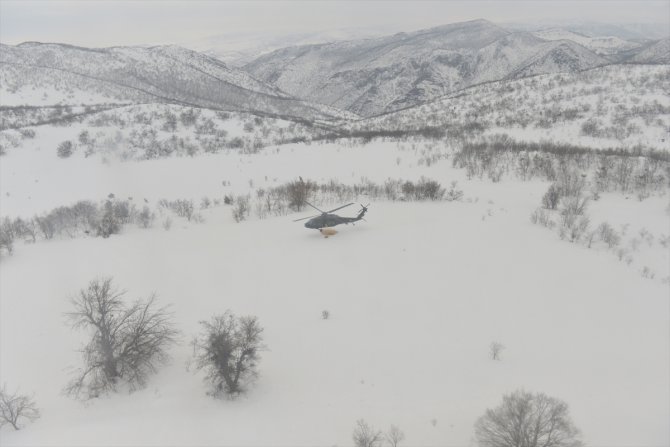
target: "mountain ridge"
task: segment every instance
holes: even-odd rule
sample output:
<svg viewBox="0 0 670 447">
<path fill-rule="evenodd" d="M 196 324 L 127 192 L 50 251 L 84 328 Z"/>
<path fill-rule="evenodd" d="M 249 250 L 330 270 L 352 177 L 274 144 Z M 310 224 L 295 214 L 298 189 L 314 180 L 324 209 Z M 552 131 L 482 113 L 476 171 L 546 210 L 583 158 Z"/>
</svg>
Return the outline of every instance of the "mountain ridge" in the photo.
<svg viewBox="0 0 670 447">
<path fill-rule="evenodd" d="M 243 67 L 255 77 L 293 95 L 354 112 L 363 116 L 370 116 L 421 102 L 480 82 L 549 72 L 581 70 L 603 65 L 610 61 L 575 42 L 551 42 L 524 31 L 509 31 L 483 18 L 471 21 L 445 25 L 408 33 L 399 33 L 378 38 L 284 48 L 260 57 Z"/>
<path fill-rule="evenodd" d="M 248 73 L 227 67 L 223 62 L 200 53 L 172 45 L 144 47 L 128 47 L 88 48 L 56 43 L 26 42 L 16 46 L 0 45 L 0 79 L 8 92 L 5 96 L 20 104 L 30 104 L 31 100 L 11 97 L 10 93 L 17 93 L 27 87 L 40 87 L 46 95 L 55 92 L 64 92 L 64 96 L 74 98 L 74 92 L 90 96 L 92 101 L 104 102 L 104 97 L 108 100 L 126 102 L 151 101 L 166 102 L 224 110 L 253 112 L 313 119 L 339 118 L 344 114 L 326 106 L 308 103 L 283 92 L 276 87 L 256 79 Z"/>
</svg>

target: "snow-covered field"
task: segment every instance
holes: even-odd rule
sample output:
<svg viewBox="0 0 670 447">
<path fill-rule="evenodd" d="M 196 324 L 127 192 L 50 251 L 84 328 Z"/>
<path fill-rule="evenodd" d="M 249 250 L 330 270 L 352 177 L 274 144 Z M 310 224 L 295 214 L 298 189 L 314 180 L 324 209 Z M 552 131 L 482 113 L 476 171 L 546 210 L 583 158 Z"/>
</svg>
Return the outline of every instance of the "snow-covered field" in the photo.
<svg viewBox="0 0 670 447">
<path fill-rule="evenodd" d="M 30 147 L 9 151 L 0 164 L 1 211 L 3 216 L 28 216 L 82 199 L 100 200 L 110 193 L 140 201 L 240 194 L 303 177 L 318 181 L 359 182 L 362 177 L 379 183 L 390 177 L 415 180 L 424 175 L 446 186 L 456 179 L 465 196 L 460 202 L 372 202 L 366 223 L 337 228 L 341 232 L 328 240 L 292 221 L 310 212 L 235 223 L 227 205 L 201 210 L 206 222 L 198 224 L 176 218 L 171 230 L 129 228 L 107 239 L 90 237 L 19 244 L 0 264 L 0 376 L 3 383 L 34 395 L 43 417 L 20 431 L 0 430 L 1 445 L 349 445 L 356 420 L 362 418 L 381 430 L 395 424 L 406 433 L 405 445 L 475 446 L 473 422 L 506 394 L 521 388 L 565 399 L 587 446 L 668 446 L 670 411 L 670 307 L 666 275 L 670 267 L 669 252 L 656 241 L 669 235 L 668 194 L 640 200 L 607 193 L 591 206 L 594 222 L 607 221 L 635 236 L 643 227 L 655 236 L 654 243 L 638 243 L 630 266 L 602 247 L 571 244 L 528 220 L 548 186 L 543 182 L 469 180 L 447 160 L 427 166 L 418 164 L 420 149 L 378 142 L 363 146 L 338 144 L 269 146 L 253 156 L 228 153 L 137 162 L 101 161 L 98 155 L 87 158 L 77 154 L 66 160 Z M 70 310 L 69 298 L 94 278 L 109 275 L 134 298 L 156 292 L 162 304 L 170 304 L 183 338 L 171 351 L 172 361 L 139 392 L 116 394 L 82 403 L 61 394 L 71 368 L 80 365 L 78 350 L 86 335 L 70 330 L 62 314 Z M 257 315 L 266 333 L 258 383 L 247 395 L 233 401 L 212 399 L 192 365 L 190 340 L 199 330 L 199 322 L 228 309 L 239 315 Z M 496 341 L 506 346 L 499 361 L 490 360 L 489 345 Z M 657 273 L 654 279 L 642 278 L 638 258 Z"/>
</svg>

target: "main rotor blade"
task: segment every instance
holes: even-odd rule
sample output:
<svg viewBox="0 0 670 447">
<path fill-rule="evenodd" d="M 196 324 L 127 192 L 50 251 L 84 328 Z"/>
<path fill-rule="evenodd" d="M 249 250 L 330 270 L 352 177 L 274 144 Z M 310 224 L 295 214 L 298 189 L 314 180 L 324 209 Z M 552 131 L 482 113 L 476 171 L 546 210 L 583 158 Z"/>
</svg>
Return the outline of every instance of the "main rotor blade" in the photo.
<svg viewBox="0 0 670 447">
<path fill-rule="evenodd" d="M 354 204 L 353 202 L 339 207 L 335 209 L 328 211 L 327 214 L 330 213 L 334 212 L 341 209 L 349 206 Z"/>
<path fill-rule="evenodd" d="M 327 214 L 310 203 L 306 201 L 305 202 L 305 203 L 318 211 L 323 214 Z"/>
<path fill-rule="evenodd" d="M 310 219 L 316 217 L 318 217 L 318 215 L 314 215 L 316 216 L 311 216 L 307 217 L 294 220 L 292 221 L 295 222 L 301 221 L 303 220 Z"/>
</svg>

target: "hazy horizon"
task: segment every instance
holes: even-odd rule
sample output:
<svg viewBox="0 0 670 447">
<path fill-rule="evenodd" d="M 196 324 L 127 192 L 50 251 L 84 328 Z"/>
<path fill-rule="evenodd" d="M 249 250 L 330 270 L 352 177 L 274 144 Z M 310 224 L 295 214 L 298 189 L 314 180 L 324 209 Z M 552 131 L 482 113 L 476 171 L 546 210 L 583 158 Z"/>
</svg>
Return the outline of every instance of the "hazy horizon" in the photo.
<svg viewBox="0 0 670 447">
<path fill-rule="evenodd" d="M 28 41 L 55 42 L 90 47 L 129 45 L 178 44 L 224 35 L 254 34 L 268 36 L 278 36 L 340 30 L 378 30 L 378 34 L 405 32 L 471 20 L 484 19 L 500 25 L 521 24 L 549 27 L 563 23 L 610 25 L 650 24 L 656 27 L 667 27 L 670 35 L 670 2 L 653 0 L 629 1 L 473 1 L 419 1 L 415 2 L 349 1 L 204 1 L 90 1 L 0 0 L 0 42 L 13 45 Z"/>
</svg>

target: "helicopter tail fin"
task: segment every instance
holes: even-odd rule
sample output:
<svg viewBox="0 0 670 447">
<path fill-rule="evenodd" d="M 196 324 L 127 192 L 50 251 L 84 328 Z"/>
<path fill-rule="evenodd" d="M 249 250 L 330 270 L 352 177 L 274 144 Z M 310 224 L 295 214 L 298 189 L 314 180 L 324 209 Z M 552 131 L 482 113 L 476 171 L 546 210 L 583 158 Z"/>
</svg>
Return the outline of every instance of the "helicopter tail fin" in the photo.
<svg viewBox="0 0 670 447">
<path fill-rule="evenodd" d="M 365 205 L 362 205 L 361 203 L 361 209 L 357 217 L 358 220 L 362 220 L 368 210 L 368 208 L 369 204 Z"/>
</svg>

